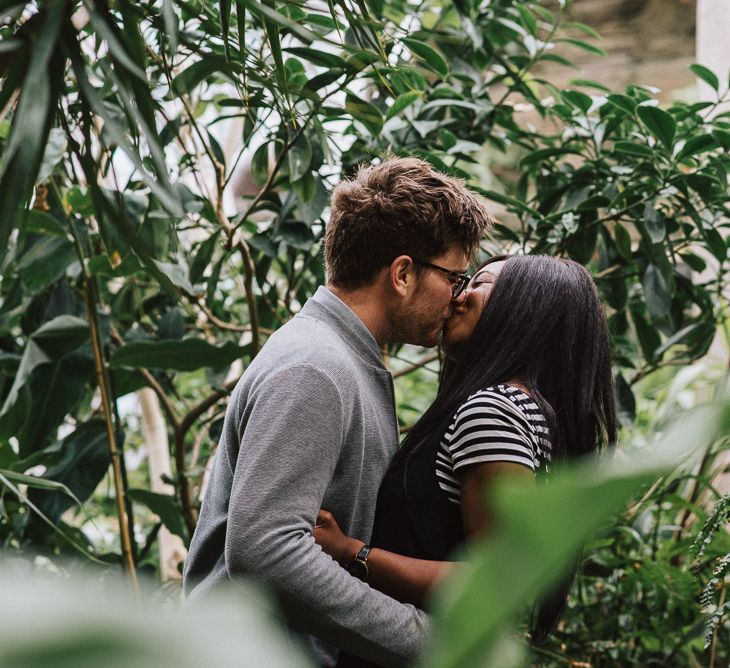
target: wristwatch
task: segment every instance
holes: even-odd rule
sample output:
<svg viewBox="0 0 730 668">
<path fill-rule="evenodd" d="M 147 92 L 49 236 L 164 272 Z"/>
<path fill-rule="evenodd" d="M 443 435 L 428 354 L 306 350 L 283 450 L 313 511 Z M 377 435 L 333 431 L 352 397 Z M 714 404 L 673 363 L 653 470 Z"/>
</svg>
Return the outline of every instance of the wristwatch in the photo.
<svg viewBox="0 0 730 668">
<path fill-rule="evenodd" d="M 351 575 L 363 581 L 367 581 L 369 573 L 369 568 L 367 563 L 367 559 L 371 549 L 369 545 L 365 544 L 353 559 L 346 563 L 344 567 Z"/>
</svg>

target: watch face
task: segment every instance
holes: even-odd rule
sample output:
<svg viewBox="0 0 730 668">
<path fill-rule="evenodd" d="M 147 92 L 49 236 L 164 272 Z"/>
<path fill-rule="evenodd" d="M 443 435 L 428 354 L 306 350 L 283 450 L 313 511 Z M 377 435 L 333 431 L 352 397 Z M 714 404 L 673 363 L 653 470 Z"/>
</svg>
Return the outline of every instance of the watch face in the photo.
<svg viewBox="0 0 730 668">
<path fill-rule="evenodd" d="M 365 562 L 357 559 L 354 559 L 346 564 L 345 568 L 350 574 L 359 579 L 365 581 L 369 573 L 368 568 Z"/>
</svg>

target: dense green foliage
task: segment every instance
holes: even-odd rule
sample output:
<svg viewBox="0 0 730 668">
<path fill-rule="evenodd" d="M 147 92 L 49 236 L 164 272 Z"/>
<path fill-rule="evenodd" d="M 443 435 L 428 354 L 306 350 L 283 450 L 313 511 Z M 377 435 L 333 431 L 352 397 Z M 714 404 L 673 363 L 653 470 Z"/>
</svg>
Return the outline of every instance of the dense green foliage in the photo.
<svg viewBox="0 0 730 668">
<path fill-rule="evenodd" d="M 120 545 L 91 539 L 93 525 L 116 513 L 112 495 L 98 487 L 110 470 L 109 427 L 127 453 L 138 449 L 141 436 L 122 398 L 145 386 L 159 395 L 171 439 L 176 496 L 150 493 L 144 468 L 115 476 L 123 488 L 141 488 L 124 495 L 130 522 L 153 513 L 186 541 L 195 523 L 200 485 L 220 427 L 226 398 L 236 379 L 230 364 L 250 361 L 271 331 L 289 318 L 324 279 L 319 252 L 329 193 L 358 163 L 392 154 L 421 156 L 439 169 L 461 176 L 507 212 L 484 251 L 537 252 L 569 256 L 589 266 L 608 305 L 622 414 L 629 432 L 637 416 L 636 390 L 659 369 L 685 365 L 704 356 L 727 312 L 729 116 L 715 113 L 718 100 L 660 108 L 647 86 L 611 92 L 598 82 L 577 79 L 561 91 L 540 76 L 545 63 L 569 65 L 570 48 L 601 53 L 591 27 L 569 23 L 562 3 L 549 10 L 536 0 L 410 4 L 397 0 L 331 3 L 316 9 L 294 1 L 258 2 L 49 0 L 34 3 L 0 2 L 0 93 L 0 537 L 6 549 L 55 556 L 81 552 L 91 560 L 118 563 Z M 704 651 L 699 596 L 718 568 L 720 584 L 726 573 L 727 536 L 720 532 L 695 567 L 688 551 L 714 499 L 707 497 L 716 451 L 697 470 L 668 476 L 610 526 L 588 555 L 569 616 L 548 652 L 602 665 L 685 662 Z M 429 401 L 435 375 L 428 351 L 388 350 L 399 384 L 402 420 L 408 423 Z M 138 521 L 131 559 L 154 566 L 151 549 L 159 526 Z M 725 606 L 724 588 L 704 595 L 711 612 Z M 696 65 L 694 72 L 719 91 L 718 76 Z M 499 179 L 489 166 L 497 160 L 511 164 Z"/>
</svg>

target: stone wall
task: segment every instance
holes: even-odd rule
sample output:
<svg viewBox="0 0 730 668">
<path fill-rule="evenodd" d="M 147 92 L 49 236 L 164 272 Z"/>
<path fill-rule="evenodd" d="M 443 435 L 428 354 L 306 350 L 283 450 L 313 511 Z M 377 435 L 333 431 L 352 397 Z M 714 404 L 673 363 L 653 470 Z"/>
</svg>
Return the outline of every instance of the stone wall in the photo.
<svg viewBox="0 0 730 668">
<path fill-rule="evenodd" d="M 557 52 L 579 65 L 580 71 L 552 65 L 541 68 L 547 79 L 562 87 L 574 78 L 589 78 L 602 82 L 613 90 L 622 90 L 631 82 L 651 85 L 661 89 L 660 100 L 669 101 L 684 89 L 692 96 L 695 79 L 688 67 L 695 59 L 696 0 L 575 0 L 568 10 L 571 20 L 584 23 L 598 31 L 604 38 L 600 41 L 587 39 L 609 53 L 605 58 L 584 52 L 578 48 L 563 44 Z M 576 32 L 575 36 L 585 40 L 586 35 Z"/>
</svg>

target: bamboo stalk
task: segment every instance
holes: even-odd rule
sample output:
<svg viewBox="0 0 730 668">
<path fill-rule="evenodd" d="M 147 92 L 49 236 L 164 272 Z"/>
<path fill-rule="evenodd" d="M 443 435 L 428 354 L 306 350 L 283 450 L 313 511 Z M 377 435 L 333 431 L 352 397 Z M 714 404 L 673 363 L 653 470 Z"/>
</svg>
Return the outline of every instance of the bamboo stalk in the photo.
<svg viewBox="0 0 730 668">
<path fill-rule="evenodd" d="M 125 496 L 120 458 L 121 454 L 117 446 L 110 400 L 109 385 L 99 333 L 99 326 L 90 278 L 84 275 L 84 288 L 92 347 L 94 355 L 96 376 L 101 395 L 102 406 L 111 458 L 117 508 L 120 537 L 124 562 L 132 582 L 132 588 L 139 599 L 140 592 L 132 550 L 132 543 L 125 503 Z"/>
</svg>

